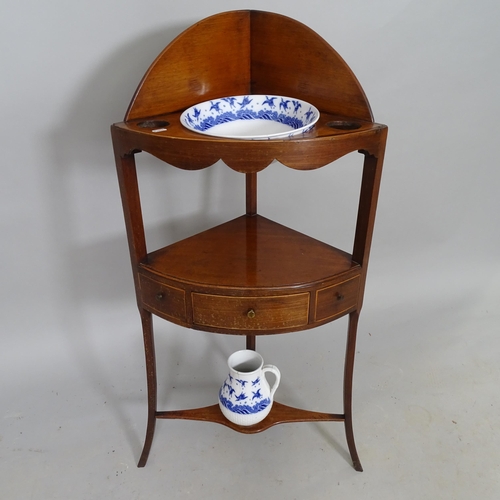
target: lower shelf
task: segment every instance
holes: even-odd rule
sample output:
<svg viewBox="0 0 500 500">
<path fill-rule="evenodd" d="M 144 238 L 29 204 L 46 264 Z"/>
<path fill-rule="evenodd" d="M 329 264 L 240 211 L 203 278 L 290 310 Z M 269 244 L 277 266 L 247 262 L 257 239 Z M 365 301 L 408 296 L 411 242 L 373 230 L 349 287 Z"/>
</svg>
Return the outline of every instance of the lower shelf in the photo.
<svg viewBox="0 0 500 500">
<path fill-rule="evenodd" d="M 326 413 L 306 410 L 291 407 L 274 401 L 272 409 L 268 416 L 260 422 L 251 426 L 242 426 L 234 424 L 225 418 L 220 409 L 218 404 L 207 407 L 183 410 L 165 411 L 156 412 L 156 418 L 163 419 L 178 419 L 204 421 L 217 423 L 228 427 L 238 432 L 248 434 L 258 433 L 278 424 L 298 422 L 345 421 L 345 416 L 341 414 Z"/>
</svg>

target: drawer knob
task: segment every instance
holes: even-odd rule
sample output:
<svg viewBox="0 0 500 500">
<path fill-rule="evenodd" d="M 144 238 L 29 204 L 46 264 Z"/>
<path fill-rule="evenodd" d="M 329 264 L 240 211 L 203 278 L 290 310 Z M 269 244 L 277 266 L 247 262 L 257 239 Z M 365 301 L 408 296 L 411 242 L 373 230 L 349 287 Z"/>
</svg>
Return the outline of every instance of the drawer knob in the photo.
<svg viewBox="0 0 500 500">
<path fill-rule="evenodd" d="M 160 292 L 156 294 L 156 300 L 160 301 L 163 300 L 164 296 L 165 295 L 161 292 Z"/>
<path fill-rule="evenodd" d="M 251 309 L 247 312 L 247 316 L 250 320 L 251 319 L 255 318 L 256 314 L 254 310 L 252 309 Z"/>
<path fill-rule="evenodd" d="M 337 292 L 337 300 L 340 301 L 344 299 L 345 298 L 343 294 L 341 292 Z"/>
</svg>

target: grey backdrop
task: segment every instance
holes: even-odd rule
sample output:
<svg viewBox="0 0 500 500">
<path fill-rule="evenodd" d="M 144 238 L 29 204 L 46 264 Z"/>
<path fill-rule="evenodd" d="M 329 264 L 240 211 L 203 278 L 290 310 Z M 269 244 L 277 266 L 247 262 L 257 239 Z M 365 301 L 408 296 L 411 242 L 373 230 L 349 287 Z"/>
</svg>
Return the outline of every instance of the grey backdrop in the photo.
<svg viewBox="0 0 500 500">
<path fill-rule="evenodd" d="M 492 499 L 500 489 L 498 394 L 488 383 L 498 382 L 500 271 L 498 130 L 500 74 L 500 4 L 495 0 L 426 0 L 340 1 L 230 0 L 168 2 L 155 0 L 4 1 L 0 12 L 2 141 L 1 226 L 0 473 L 2 498 L 97 498 L 136 498 L 125 478 L 111 486 L 96 482 L 97 471 L 88 465 L 100 456 L 105 471 L 112 447 L 97 451 L 108 426 L 123 441 L 122 458 L 107 470 L 108 479 L 133 469 L 141 446 L 145 412 L 142 348 L 108 125 L 121 120 L 136 87 L 151 62 L 167 43 L 192 23 L 219 11 L 248 8 L 279 12 L 306 23 L 335 47 L 357 75 L 371 103 L 376 121 L 389 125 L 389 137 L 360 336 L 358 407 L 363 396 L 374 401 L 357 420 L 383 422 L 361 460 L 375 475 L 351 476 L 343 492 L 344 498 L 359 498 L 363 482 L 370 484 L 373 497 L 399 498 L 382 489 L 384 484 L 407 498 L 439 498 L 442 491 L 454 492 L 449 498 L 470 498 L 470 487 Z M 304 174 L 274 164 L 260 175 L 260 213 L 350 251 L 361 157 L 355 153 L 326 168 Z M 148 157 L 139 159 L 148 237 L 151 246 L 174 240 L 243 213 L 243 179 L 222 165 L 195 174 L 164 168 Z M 417 453 L 406 442 L 388 469 L 381 472 L 377 449 L 392 439 L 390 419 L 404 421 L 401 436 L 420 423 L 426 405 L 414 402 L 431 392 L 443 403 L 430 410 L 436 422 L 450 406 L 457 410 L 427 437 L 435 443 L 419 459 L 436 461 L 395 477 L 390 471 Z M 217 380 L 224 374 L 224 357 L 241 345 L 234 339 L 195 334 L 161 324 L 159 330 L 178 333 L 177 341 L 163 340 L 172 360 L 182 360 L 187 371 L 170 366 L 163 375 L 188 376 L 193 366 Z M 207 491 L 182 480 L 180 475 L 146 490 L 145 476 L 134 476 L 134 489 L 156 499 L 160 487 L 179 497 L 212 498 Z M 298 366 L 305 380 L 298 334 L 288 344 L 284 338 L 268 340 L 269 353 Z M 384 417 L 373 413 L 377 399 L 412 393 L 400 410 L 384 410 Z M 210 474 L 214 498 L 229 498 L 238 492 L 244 478 L 226 490 L 219 489 L 218 475 Z M 325 498 L 294 476 L 287 483 L 302 498 Z M 440 438 L 453 434 L 457 446 L 440 455 Z M 269 497 L 284 497 L 279 483 L 268 483 Z M 455 435 L 460 424 L 464 443 L 462 447 Z M 205 462 L 190 458 L 192 470 Z M 425 482 L 428 496 L 416 495 Z M 319 362 L 311 345 L 310 363 Z M 368 430 L 356 439 L 368 441 Z M 82 427 L 88 449 L 82 447 Z M 437 477 L 436 464 L 445 464 Z"/>
</svg>

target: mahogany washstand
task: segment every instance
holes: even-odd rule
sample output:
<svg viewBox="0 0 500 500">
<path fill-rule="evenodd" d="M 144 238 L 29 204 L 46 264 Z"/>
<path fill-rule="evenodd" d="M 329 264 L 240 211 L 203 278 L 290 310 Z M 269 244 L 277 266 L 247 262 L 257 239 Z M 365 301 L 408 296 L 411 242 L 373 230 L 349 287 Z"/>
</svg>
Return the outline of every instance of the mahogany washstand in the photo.
<svg viewBox="0 0 500 500">
<path fill-rule="evenodd" d="M 311 29 L 290 18 L 267 12 L 245 10 L 228 12 L 209 17 L 189 28 L 168 45 L 148 69 L 131 102 L 123 122 L 112 125 L 111 129 L 138 305 L 142 322 L 146 360 L 148 396 L 148 419 L 145 443 L 138 465 L 145 466 L 150 451 L 157 419 L 187 419 L 217 422 L 242 433 L 257 433 L 279 423 L 306 421 L 344 421 L 348 446 L 355 470 L 363 470 L 355 446 L 352 424 L 352 382 L 357 326 L 363 298 L 387 133 L 387 126 L 374 123 L 368 101 L 354 74 L 333 48 Z M 258 424 L 248 427 L 237 426 L 224 418 L 217 404 L 203 408 L 160 412 L 157 407 L 157 386 L 152 314 L 186 327 L 211 332 L 246 336 L 246 348 L 255 349 L 256 336 L 306 330 L 349 315 L 344 374 L 343 412 L 338 414 L 303 410 L 275 402 L 269 416 Z M 187 170 L 205 169 L 220 160 L 246 177 L 246 213 L 238 218 L 163 248 L 147 251 L 134 155 L 142 151 L 148 152 L 172 166 Z M 325 166 L 352 151 L 359 151 L 364 157 L 358 212 L 353 247 L 350 254 L 281 225 L 257 214 L 257 173 L 276 160 L 292 169 L 309 170 Z M 206 136 L 187 130 L 179 121 L 181 112 L 194 104 L 221 97 L 248 94 L 266 94 L 289 96 L 307 101 L 319 109 L 322 115 L 313 130 L 298 138 L 264 141 L 235 140 Z"/>
</svg>

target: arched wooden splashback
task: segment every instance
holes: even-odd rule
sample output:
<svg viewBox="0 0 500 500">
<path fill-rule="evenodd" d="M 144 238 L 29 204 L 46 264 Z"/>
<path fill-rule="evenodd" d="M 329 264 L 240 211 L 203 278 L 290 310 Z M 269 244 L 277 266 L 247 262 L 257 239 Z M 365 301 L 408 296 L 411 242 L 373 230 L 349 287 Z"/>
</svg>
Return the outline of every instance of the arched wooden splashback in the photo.
<svg viewBox="0 0 500 500">
<path fill-rule="evenodd" d="M 224 96 L 248 94 L 277 94 L 306 100 L 324 112 L 373 122 L 370 106 L 363 90 L 350 68 L 334 49 L 315 32 L 300 22 L 278 14 L 260 11 L 242 10 L 222 13 L 209 17 L 190 27 L 170 43 L 156 59 L 144 76 L 127 110 L 125 121 L 156 116 L 182 110 L 196 103 Z"/>
</svg>

